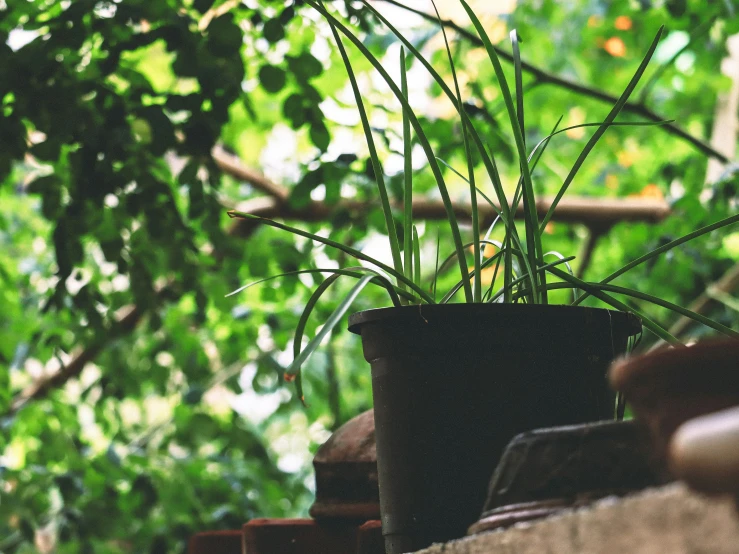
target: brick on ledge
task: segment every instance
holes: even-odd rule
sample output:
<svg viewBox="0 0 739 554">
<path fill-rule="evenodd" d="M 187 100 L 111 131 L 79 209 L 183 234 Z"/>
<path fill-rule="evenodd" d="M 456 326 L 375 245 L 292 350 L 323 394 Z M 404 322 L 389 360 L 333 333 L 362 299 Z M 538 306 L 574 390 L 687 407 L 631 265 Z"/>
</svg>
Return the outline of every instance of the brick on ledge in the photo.
<svg viewBox="0 0 739 554">
<path fill-rule="evenodd" d="M 384 543 L 382 538 L 380 522 L 371 521 L 359 526 L 355 523 L 334 523 L 309 519 L 276 519 L 259 518 L 250 521 L 243 526 L 244 547 L 246 554 L 384 554 Z"/>
<path fill-rule="evenodd" d="M 225 531 L 212 531 L 199 533 L 190 538 L 188 545 L 188 554 L 242 554 L 242 530 L 227 530 Z"/>
</svg>

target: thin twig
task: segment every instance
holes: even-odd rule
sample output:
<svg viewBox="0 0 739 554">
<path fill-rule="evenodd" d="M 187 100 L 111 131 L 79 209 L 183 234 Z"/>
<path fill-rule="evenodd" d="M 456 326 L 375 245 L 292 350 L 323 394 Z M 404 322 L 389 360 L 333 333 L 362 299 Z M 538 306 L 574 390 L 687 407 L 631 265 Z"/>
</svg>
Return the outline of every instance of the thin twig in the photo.
<svg viewBox="0 0 739 554">
<path fill-rule="evenodd" d="M 686 44 L 681 48 L 669 59 L 658 67 L 647 80 L 642 87 L 638 99 L 638 104 L 645 105 L 651 91 L 653 87 L 667 69 L 673 65 L 678 58 L 694 44 L 696 40 L 708 32 L 717 18 L 714 16 L 699 25 L 691 32 L 690 37 Z"/>
<path fill-rule="evenodd" d="M 612 105 L 616 103 L 618 98 L 605 91 L 577 83 L 547 72 L 522 60 L 521 66 L 523 70 L 530 74 L 541 84 L 551 84 L 571 91 L 583 96 L 589 97 Z M 690 134 L 673 123 L 665 123 L 659 127 L 666 132 L 689 143 L 706 156 L 728 163 L 730 159 L 701 139 Z M 670 119 L 658 115 L 642 103 L 634 103 L 628 102 L 622 107 L 622 112 L 627 112 L 655 122 L 664 121 Z M 476 46 L 482 46 L 483 44 L 479 37 L 448 19 L 441 19 L 441 25 L 453 30 Z M 407 6 L 396 0 L 381 0 L 387 3 L 408 11 L 436 24 L 440 23 L 435 15 Z M 502 58 L 510 62 L 513 62 L 513 55 L 499 47 L 495 47 L 497 54 Z"/>
<path fill-rule="evenodd" d="M 329 341 L 326 351 L 327 356 L 326 365 L 326 374 L 328 385 L 328 402 L 330 411 L 333 417 L 331 426 L 331 430 L 334 431 L 340 427 L 344 422 L 341 415 L 341 401 L 340 386 L 336 366 L 336 359 L 334 345 L 333 341 Z"/>
<path fill-rule="evenodd" d="M 584 276 L 592 261 L 593 253 L 599 239 L 601 237 L 607 232 L 609 228 L 590 228 L 584 243 L 581 254 L 578 257 L 580 261 L 576 274 L 578 279 L 584 280 Z"/>
<path fill-rule="evenodd" d="M 726 272 L 720 279 L 706 287 L 706 292 L 702 293 L 687 309 L 702 315 L 715 301 L 712 296 L 708 291 L 712 290 L 724 293 L 732 293 L 739 285 L 739 262 Z M 670 334 L 678 337 L 686 331 L 694 321 L 685 317 L 681 317 L 669 329 Z"/>
<path fill-rule="evenodd" d="M 126 452 L 130 452 L 139 449 L 145 444 L 152 439 L 155 433 L 160 430 L 169 425 L 174 421 L 174 417 L 168 417 L 168 418 L 150 426 L 137 436 L 130 440 L 125 447 Z M 209 392 L 229 379 L 241 373 L 247 362 L 244 361 L 233 364 L 217 373 L 204 388 L 202 396 L 204 396 Z"/>
</svg>

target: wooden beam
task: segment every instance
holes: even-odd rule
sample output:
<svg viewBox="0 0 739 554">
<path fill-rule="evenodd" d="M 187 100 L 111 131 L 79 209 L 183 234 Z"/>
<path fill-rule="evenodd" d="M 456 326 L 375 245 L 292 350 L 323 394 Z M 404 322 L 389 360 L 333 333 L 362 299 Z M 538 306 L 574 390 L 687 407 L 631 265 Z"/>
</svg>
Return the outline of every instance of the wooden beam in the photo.
<svg viewBox="0 0 739 554">
<path fill-rule="evenodd" d="M 571 197 L 562 198 L 555 211 L 552 221 L 573 224 L 583 224 L 591 229 L 601 232 L 620 222 L 626 221 L 656 223 L 662 220 L 670 214 L 669 205 L 663 200 L 632 198 L 619 199 L 613 198 Z M 348 200 L 341 201 L 333 205 L 317 202 L 312 202 L 304 208 L 296 209 L 268 197 L 260 197 L 239 204 L 235 209 L 263 217 L 308 222 L 329 221 L 332 214 L 338 211 L 346 211 L 358 218 L 365 216 L 367 212 L 378 207 L 377 203 Z M 420 220 L 446 220 L 446 211 L 442 202 L 433 200 L 419 200 L 413 202 L 413 216 Z M 249 234 L 256 223 L 250 220 L 236 219 L 228 233 L 239 237 L 245 232 Z M 495 211 L 488 205 L 479 204 L 480 226 L 485 227 L 490 225 L 496 216 Z M 470 203 L 458 203 L 454 205 L 454 212 L 460 220 L 468 222 L 471 218 Z M 538 215 L 543 218 L 551 205 L 551 198 L 538 199 L 536 207 Z M 523 207 L 520 205 L 515 217 L 523 218 Z M 402 206 L 396 206 L 397 210 L 402 211 Z"/>
</svg>

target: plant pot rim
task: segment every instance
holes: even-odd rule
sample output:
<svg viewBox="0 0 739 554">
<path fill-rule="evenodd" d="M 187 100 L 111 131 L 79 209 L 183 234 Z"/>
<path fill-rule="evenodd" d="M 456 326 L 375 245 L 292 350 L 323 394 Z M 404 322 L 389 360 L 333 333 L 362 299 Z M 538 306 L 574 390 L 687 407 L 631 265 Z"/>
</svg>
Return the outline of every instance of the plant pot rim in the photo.
<svg viewBox="0 0 739 554">
<path fill-rule="evenodd" d="M 450 318 L 465 319 L 478 317 L 503 316 L 519 316 L 523 314 L 530 317 L 541 316 L 562 316 L 591 313 L 593 317 L 604 317 L 600 314 L 608 314 L 620 324 L 627 327 L 629 336 L 635 335 L 641 332 L 642 328 L 640 319 L 634 314 L 617 310 L 603 308 L 563 305 L 464 303 L 454 303 L 452 304 L 425 304 L 394 307 L 373 308 L 354 313 L 349 318 L 349 331 L 355 334 L 361 334 L 361 326 L 372 322 L 393 320 L 411 323 L 426 322 L 426 318 L 440 316 L 446 320 Z"/>
</svg>

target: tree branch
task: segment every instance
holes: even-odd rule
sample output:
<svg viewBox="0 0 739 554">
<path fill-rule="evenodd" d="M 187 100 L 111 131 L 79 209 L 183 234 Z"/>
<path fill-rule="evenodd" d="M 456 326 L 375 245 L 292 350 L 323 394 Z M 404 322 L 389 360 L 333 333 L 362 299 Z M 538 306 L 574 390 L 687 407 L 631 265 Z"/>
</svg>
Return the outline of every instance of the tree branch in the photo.
<svg viewBox="0 0 739 554">
<path fill-rule="evenodd" d="M 78 353 L 73 359 L 56 373 L 29 386 L 15 397 L 12 401 L 9 409 L 4 415 L 9 416 L 14 414 L 29 402 L 46 396 L 50 391 L 63 385 L 72 378 L 79 376 L 86 364 L 94 360 L 112 338 L 121 336 L 132 332 L 142 317 L 143 311 L 137 306 L 130 306 L 124 315 L 116 322 L 114 332 Z"/>
<path fill-rule="evenodd" d="M 143 317 L 150 306 L 144 307 L 137 305 L 131 305 L 121 309 L 125 314 L 118 319 L 114 325 L 114 331 L 92 344 L 87 346 L 74 356 L 72 360 L 53 375 L 44 378 L 24 389 L 13 398 L 8 409 L 1 417 L 14 415 L 29 402 L 43 398 L 53 390 L 61 387 L 73 378 L 78 377 L 86 365 L 94 360 L 112 340 L 123 336 L 132 333 Z M 165 299 L 174 291 L 176 283 L 173 278 L 156 292 L 158 298 Z M 239 237 L 245 238 L 258 227 L 254 225 L 249 231 L 246 226 L 238 229 Z M 262 198 L 276 204 L 274 198 Z M 232 228 L 228 231 L 231 234 L 238 231 Z"/>
<path fill-rule="evenodd" d="M 273 182 L 254 170 L 246 167 L 238 157 L 225 151 L 221 146 L 216 146 L 212 152 L 212 157 L 220 169 L 225 173 L 237 179 L 245 182 L 266 193 L 280 202 L 284 202 L 288 199 L 290 192 L 286 187 Z"/>
<path fill-rule="evenodd" d="M 616 103 L 619 98 L 602 90 L 580 84 L 547 72 L 522 60 L 522 69 L 531 75 L 542 84 L 551 84 L 571 91 L 583 96 L 589 97 L 612 105 Z M 690 134 L 673 123 L 666 123 L 659 126 L 664 131 L 689 143 L 706 156 L 727 163 L 731 160 L 723 154 L 701 139 Z M 622 112 L 627 112 L 655 122 L 664 121 L 668 119 L 657 114 L 642 103 L 627 102 L 622 108 Z M 478 36 L 450 20 L 442 19 L 441 24 L 445 27 L 453 30 L 478 47 L 484 45 Z M 413 13 L 438 25 L 439 21 L 435 15 L 407 6 L 396 0 L 382 0 L 382 1 Z M 512 63 L 513 55 L 498 47 L 494 47 L 498 56 Z"/>
</svg>

